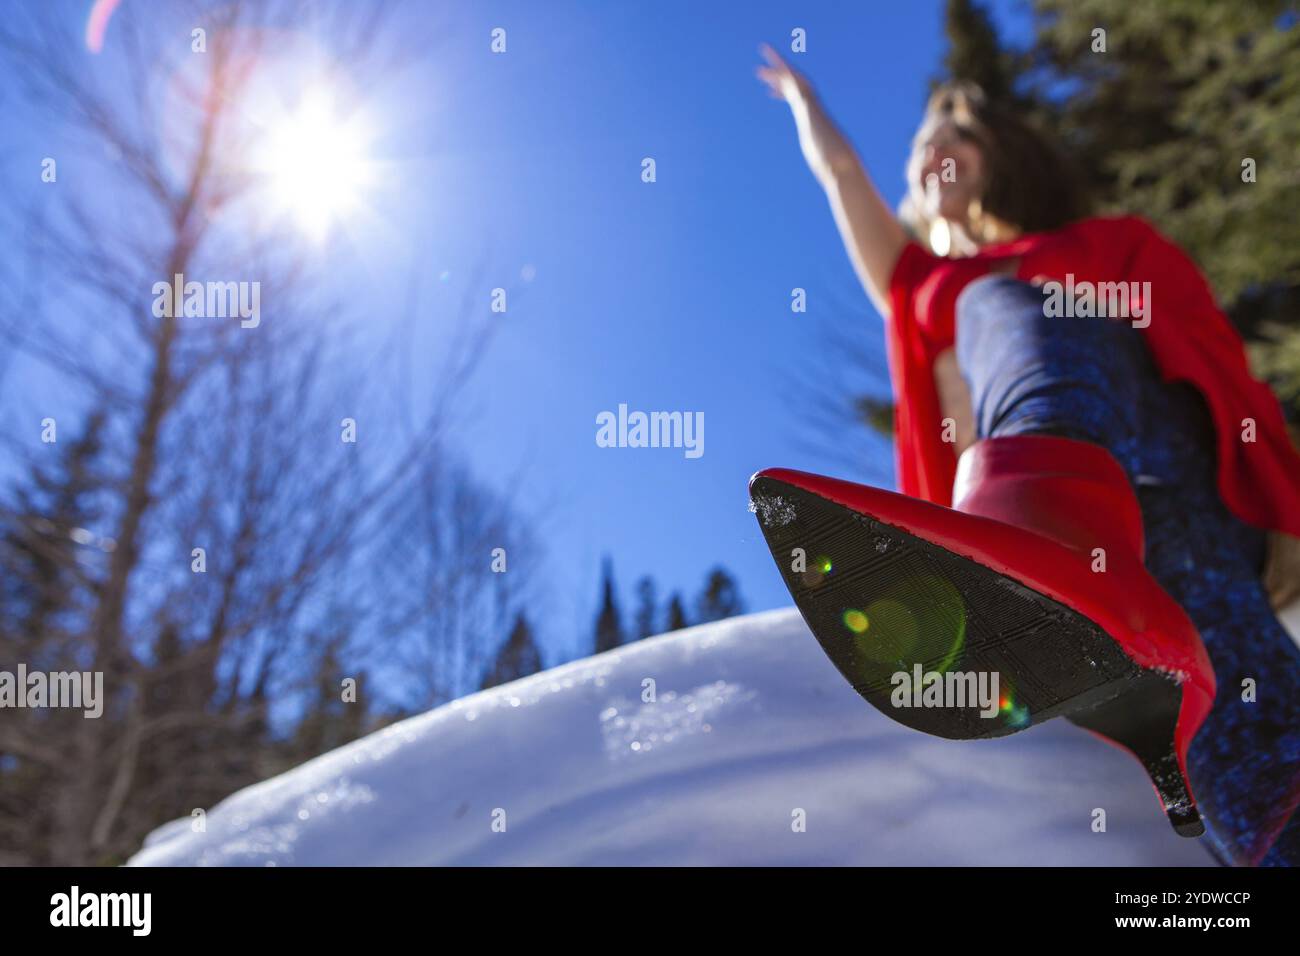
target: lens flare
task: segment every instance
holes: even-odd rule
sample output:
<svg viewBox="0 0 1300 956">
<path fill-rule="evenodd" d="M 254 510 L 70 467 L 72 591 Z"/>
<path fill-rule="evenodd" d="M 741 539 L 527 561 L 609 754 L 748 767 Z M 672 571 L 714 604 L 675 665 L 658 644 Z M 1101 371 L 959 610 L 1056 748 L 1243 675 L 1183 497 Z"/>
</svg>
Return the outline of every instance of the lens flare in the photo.
<svg viewBox="0 0 1300 956">
<path fill-rule="evenodd" d="M 823 555 L 815 558 L 811 566 L 800 575 L 804 587 L 814 587 L 822 583 L 831 572 L 833 566 L 830 558 Z"/>
<path fill-rule="evenodd" d="M 869 640 L 859 642 L 859 647 L 868 658 L 882 664 L 892 664 L 909 657 L 916 644 L 919 626 L 911 608 L 897 600 L 883 599 L 871 602 L 865 610 L 864 617 L 875 622 L 877 626 Z"/>
<path fill-rule="evenodd" d="M 96 0 L 90 12 L 86 27 L 85 40 L 87 48 L 93 53 L 98 53 L 102 51 L 109 22 L 121 0 Z"/>
<path fill-rule="evenodd" d="M 1013 693 L 1009 690 L 1005 690 L 1000 694 L 999 710 L 1003 718 L 1011 727 L 1022 727 L 1030 723 L 1030 716 L 1028 708 L 1015 703 Z"/>
<path fill-rule="evenodd" d="M 947 672 L 960 658 L 965 645 L 966 611 L 962 596 L 951 582 L 939 575 L 921 574 L 887 582 L 863 608 L 850 608 L 843 612 L 843 624 L 854 633 L 864 679 L 881 679 L 885 671 L 908 670 L 918 662 L 928 671 Z M 869 627 L 855 628 L 850 620 Z"/>
<path fill-rule="evenodd" d="M 863 634 L 868 630 L 870 623 L 868 617 L 863 612 L 853 609 L 845 610 L 843 617 L 844 625 L 855 634 Z"/>
</svg>

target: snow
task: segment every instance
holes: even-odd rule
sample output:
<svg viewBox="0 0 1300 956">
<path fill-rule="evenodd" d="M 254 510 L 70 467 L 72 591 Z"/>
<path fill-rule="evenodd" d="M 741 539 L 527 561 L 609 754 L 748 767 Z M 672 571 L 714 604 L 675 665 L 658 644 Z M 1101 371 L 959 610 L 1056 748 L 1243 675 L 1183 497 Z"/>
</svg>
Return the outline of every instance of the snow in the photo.
<svg viewBox="0 0 1300 956">
<path fill-rule="evenodd" d="M 130 865 L 692 865 L 696 864 L 1027 865 L 1213 865 L 1201 843 L 1174 835 L 1141 768 L 1132 757 L 1060 719 L 996 741 L 951 741 L 924 735 L 892 722 L 857 696 L 825 657 L 794 608 L 735 618 L 646 640 L 453 702 L 399 723 L 229 797 L 206 814 L 206 832 L 195 832 L 188 817 L 153 832 Z M 1092 832 L 1093 808 L 1106 810 L 1106 832 Z M 642 700 L 647 681 L 653 681 L 654 701 Z M 1300 605 L 1287 616 L 1295 634 Z M 795 832 L 800 809 L 807 829 Z"/>
</svg>

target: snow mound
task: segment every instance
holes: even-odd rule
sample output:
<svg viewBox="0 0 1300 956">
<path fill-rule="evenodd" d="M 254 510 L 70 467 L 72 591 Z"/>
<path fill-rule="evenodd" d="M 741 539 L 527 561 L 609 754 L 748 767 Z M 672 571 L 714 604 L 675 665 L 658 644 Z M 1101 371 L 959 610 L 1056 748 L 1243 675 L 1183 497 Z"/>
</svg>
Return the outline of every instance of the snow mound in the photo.
<svg viewBox="0 0 1300 956">
<path fill-rule="evenodd" d="M 206 832 L 195 833 L 185 818 L 153 832 L 130 865 L 612 865 L 780 864 L 789 865 L 1213 865 L 1199 841 L 1176 837 L 1137 761 L 1061 719 L 992 741 L 948 741 L 909 730 L 876 712 L 848 686 L 821 651 L 795 609 L 745 616 L 657 637 L 465 698 L 399 723 L 233 795 L 206 814 Z M 1094 807 L 1106 810 L 1106 833 L 1092 832 Z"/>
</svg>

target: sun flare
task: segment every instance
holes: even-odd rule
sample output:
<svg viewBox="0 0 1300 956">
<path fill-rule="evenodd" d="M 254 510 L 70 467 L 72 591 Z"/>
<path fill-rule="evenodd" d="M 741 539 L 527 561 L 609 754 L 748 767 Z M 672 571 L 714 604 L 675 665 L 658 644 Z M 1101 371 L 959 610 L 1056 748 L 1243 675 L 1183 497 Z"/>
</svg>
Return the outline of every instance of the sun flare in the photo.
<svg viewBox="0 0 1300 956">
<path fill-rule="evenodd" d="M 305 233 L 317 240 L 325 238 L 332 228 L 358 209 L 372 178 L 371 162 L 367 154 L 369 135 L 360 115 L 340 116 L 328 94 L 314 94 L 305 97 L 297 107 L 271 126 L 260 153 L 258 167 L 266 175 L 271 201 L 280 212 L 290 215 Z"/>
</svg>

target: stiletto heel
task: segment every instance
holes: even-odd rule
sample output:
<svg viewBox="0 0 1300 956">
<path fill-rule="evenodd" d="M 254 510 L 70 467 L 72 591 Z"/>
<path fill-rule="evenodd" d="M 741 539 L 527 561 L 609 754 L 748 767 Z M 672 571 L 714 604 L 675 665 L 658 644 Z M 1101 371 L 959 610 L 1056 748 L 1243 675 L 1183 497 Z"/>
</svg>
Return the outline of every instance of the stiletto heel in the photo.
<svg viewBox="0 0 1300 956">
<path fill-rule="evenodd" d="M 1087 711 L 1067 715 L 1068 720 L 1128 750 L 1142 763 L 1156 790 L 1171 824 L 1180 836 L 1199 837 L 1206 831 L 1187 783 L 1175 741 L 1182 700 L 1180 687 L 1167 677 L 1148 670 L 1122 697 Z"/>
<path fill-rule="evenodd" d="M 751 502 L 785 582 L 818 642 L 851 685 L 876 708 L 901 724 L 956 740 L 1003 736 L 1056 716 L 1066 716 L 1129 750 L 1143 763 L 1177 833 L 1190 837 L 1203 832 L 1186 773 L 1186 752 L 1214 697 L 1214 679 L 1208 656 L 1190 619 L 1142 567 L 1141 513 L 1120 465 L 1099 446 L 1042 435 L 979 441 L 961 458 L 953 510 L 878 489 L 785 469 L 767 469 L 750 479 Z M 986 696 L 996 686 L 996 707 Z"/>
</svg>

